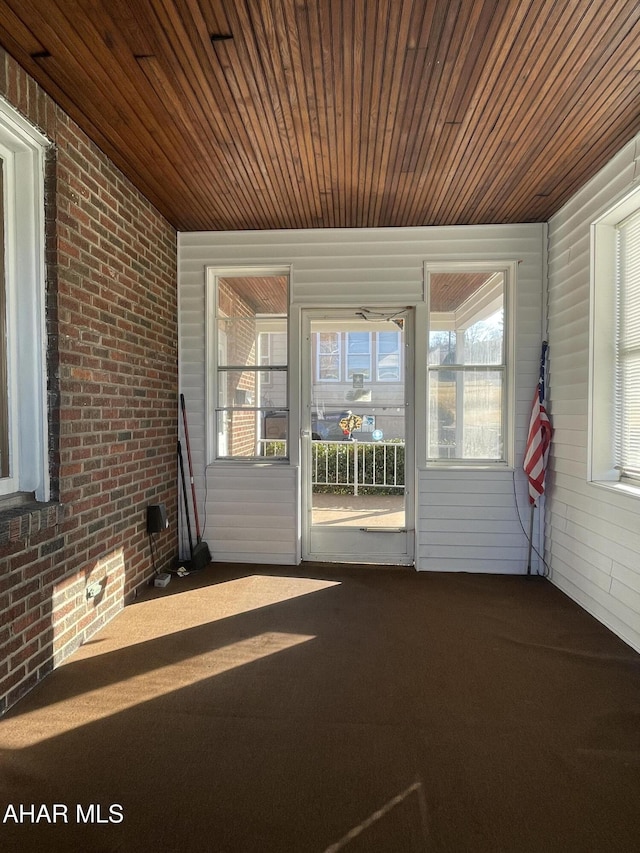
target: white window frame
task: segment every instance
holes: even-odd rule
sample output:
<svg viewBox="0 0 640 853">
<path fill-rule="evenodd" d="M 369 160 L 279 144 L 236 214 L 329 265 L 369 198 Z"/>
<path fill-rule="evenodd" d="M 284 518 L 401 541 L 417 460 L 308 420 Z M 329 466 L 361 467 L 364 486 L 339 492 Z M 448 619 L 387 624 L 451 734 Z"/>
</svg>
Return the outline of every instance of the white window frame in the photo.
<svg viewBox="0 0 640 853">
<path fill-rule="evenodd" d="M 428 457 L 429 411 L 428 366 L 426 372 L 425 404 L 426 408 L 426 429 L 424 450 L 427 468 L 440 469 L 513 469 L 515 461 L 515 312 L 518 260 L 471 261 L 453 261 L 425 262 L 424 273 L 427 327 L 425 344 L 428 352 L 429 329 L 431 317 L 430 306 L 430 275 L 440 273 L 501 273 L 504 281 L 504 328 L 503 337 L 504 357 L 503 370 L 504 376 L 502 410 L 503 448 L 503 458 L 499 460 L 473 459 L 434 459 Z M 488 287 L 486 293 L 481 294 L 481 307 L 485 310 L 489 309 L 495 300 L 495 293 Z M 469 313 L 469 326 L 473 315 Z M 493 366 L 487 365 L 489 371 Z"/>
<path fill-rule="evenodd" d="M 218 279 L 231 278 L 286 276 L 288 280 L 286 333 L 287 337 L 287 388 L 286 392 L 289 429 L 289 439 L 286 446 L 291 447 L 291 394 L 290 379 L 291 361 L 290 357 L 291 345 L 290 341 L 291 329 L 291 266 L 258 266 L 206 267 L 205 273 L 206 277 L 205 305 L 206 319 L 207 360 L 205 401 L 207 417 L 206 430 L 206 451 L 207 465 L 217 465 L 226 466 L 235 463 L 245 466 L 253 464 L 264 465 L 290 465 L 289 449 L 285 457 L 241 456 L 229 455 L 224 438 L 218 431 L 219 390 L 218 377 L 219 360 L 223 353 L 217 321 L 219 316 L 217 303 Z M 254 365 L 255 375 L 270 369 L 261 365 Z M 269 331 L 268 324 L 263 324 L 263 330 Z M 273 331 L 281 331 L 279 327 L 274 326 Z M 223 346 L 226 350 L 226 339 Z"/>
<path fill-rule="evenodd" d="M 630 480 L 621 480 L 621 472 L 615 465 L 614 444 L 616 400 L 615 373 L 617 339 L 616 316 L 619 283 L 617 273 L 617 226 L 630 216 L 640 211 L 640 188 L 636 188 L 620 198 L 591 224 L 589 360 L 588 437 L 587 482 L 596 487 L 609 489 L 640 499 L 640 483 Z"/>
<path fill-rule="evenodd" d="M 21 116 L 11 105 L 0 99 L 0 152 L 4 161 L 4 191 L 3 196 L 5 255 L 8 420 L 10 469 L 8 477 L 0 478 L 0 497 L 20 493 L 33 493 L 37 501 L 48 501 L 50 497 L 50 477 L 49 472 L 46 355 L 44 167 L 46 151 L 50 145 L 49 140 Z"/>
</svg>

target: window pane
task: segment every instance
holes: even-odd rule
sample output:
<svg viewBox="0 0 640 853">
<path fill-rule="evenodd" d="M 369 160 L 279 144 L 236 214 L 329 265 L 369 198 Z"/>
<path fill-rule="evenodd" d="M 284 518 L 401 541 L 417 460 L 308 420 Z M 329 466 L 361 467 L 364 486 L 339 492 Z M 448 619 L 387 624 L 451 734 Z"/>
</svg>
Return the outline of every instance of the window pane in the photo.
<svg viewBox="0 0 640 853">
<path fill-rule="evenodd" d="M 275 410 L 255 411 L 222 410 L 217 412 L 217 430 L 220 456 L 239 458 L 254 458 L 258 457 L 287 458 L 288 412 Z"/>
<path fill-rule="evenodd" d="M 483 371 L 456 369 L 452 370 L 431 370 L 429 374 L 429 459 L 488 460 L 495 461 L 503 459 L 503 370 Z"/>
<path fill-rule="evenodd" d="M 502 308 L 491 316 L 475 323 L 470 327 L 464 330 L 464 349 L 462 363 L 467 364 L 499 365 L 503 363 L 503 340 L 504 314 Z"/>
<path fill-rule="evenodd" d="M 338 355 L 324 355 L 320 354 L 318 362 L 318 379 L 321 381 L 338 381 L 340 377 L 339 373 L 340 361 Z"/>
<path fill-rule="evenodd" d="M 322 354 L 331 354 L 335 355 L 339 354 L 339 337 L 338 333 L 332 332 L 322 332 L 316 334 L 316 338 L 319 352 Z"/>
<path fill-rule="evenodd" d="M 429 346 L 428 361 L 429 365 L 446 364 L 454 364 L 456 351 L 456 335 L 455 331 L 435 331 L 431 330 L 429 334 Z"/>
<path fill-rule="evenodd" d="M 505 277 L 503 272 L 436 273 L 430 276 L 429 364 L 470 364 L 504 365 L 504 307 Z"/>
<path fill-rule="evenodd" d="M 9 464 L 8 396 L 7 345 L 6 337 L 7 329 L 6 294 L 4 251 L 4 204 L 0 210 L 0 477 L 8 477 L 10 473 Z M 0 157 L 0 199 L 4 199 L 4 162 Z"/>
<path fill-rule="evenodd" d="M 288 275 L 268 275 L 266 276 L 237 276 L 219 277 L 218 282 L 218 313 L 227 316 L 281 316 L 286 317 L 288 313 Z"/>
<path fill-rule="evenodd" d="M 362 374 L 364 380 L 371 380 L 371 334 L 367 332 L 351 332 L 347 334 L 347 379 L 352 379 L 355 374 Z"/>
<path fill-rule="evenodd" d="M 348 334 L 348 349 L 349 353 L 369 354 L 370 348 L 370 334 L 366 332 L 352 332 Z"/>
<path fill-rule="evenodd" d="M 400 381 L 400 339 L 399 332 L 381 332 L 377 334 L 377 379 L 380 381 Z"/>
<path fill-rule="evenodd" d="M 365 380 L 370 379 L 370 357 L 365 355 L 349 355 L 348 360 L 348 365 L 347 378 L 352 379 L 354 374 L 362 374 Z"/>
<path fill-rule="evenodd" d="M 504 436 L 504 386 L 506 373 L 505 320 L 506 274 L 500 270 L 454 273 L 430 273 L 429 278 L 429 347 L 428 356 L 429 378 L 429 420 L 428 457 L 432 460 L 503 461 L 505 457 Z"/>
<path fill-rule="evenodd" d="M 340 380 L 340 337 L 338 333 L 332 332 L 320 332 L 313 335 L 315 346 L 317 370 L 317 381 L 333 381 L 335 382 Z"/>
<path fill-rule="evenodd" d="M 218 381 L 218 407 L 271 407 L 286 408 L 287 402 L 287 370 L 255 371 L 228 370 L 219 372 Z"/>
<path fill-rule="evenodd" d="M 277 321 L 260 318 L 238 317 L 227 317 L 217 320 L 218 341 L 224 341 L 224 347 L 220 348 L 219 366 L 241 366 L 274 365 L 283 366 L 287 364 L 286 319 Z M 275 321 L 284 328 L 281 332 L 264 331 L 265 326 L 273 326 Z"/>
<path fill-rule="evenodd" d="M 640 471 L 640 350 L 632 353 L 625 353 L 619 360 L 619 374 L 621 384 L 624 390 L 619 405 L 620 410 L 618 428 L 618 440 L 620 448 L 618 464 L 627 469 L 632 469 L 636 472 Z"/>
<path fill-rule="evenodd" d="M 255 458 L 267 455 L 285 457 L 288 416 L 288 343 L 288 275 L 236 276 L 229 275 L 216 279 L 217 385 L 218 410 L 216 414 L 217 454 L 223 457 Z"/>
<path fill-rule="evenodd" d="M 618 287 L 616 339 L 615 461 L 624 471 L 636 474 L 640 471 L 640 216 L 637 212 L 618 226 Z"/>
</svg>

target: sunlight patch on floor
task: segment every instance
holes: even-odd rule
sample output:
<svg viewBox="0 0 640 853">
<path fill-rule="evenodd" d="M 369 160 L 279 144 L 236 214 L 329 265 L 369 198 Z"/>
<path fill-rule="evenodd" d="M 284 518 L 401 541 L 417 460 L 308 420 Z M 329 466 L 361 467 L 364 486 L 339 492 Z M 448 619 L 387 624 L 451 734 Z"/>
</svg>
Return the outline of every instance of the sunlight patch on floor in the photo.
<svg viewBox="0 0 640 853">
<path fill-rule="evenodd" d="M 234 617 L 338 586 L 341 582 L 321 579 L 263 575 L 257 574 L 225 581 L 204 588 L 188 589 L 176 593 L 182 580 L 173 578 L 165 594 L 154 596 L 128 607 L 113 621 L 105 626 L 93 640 L 81 647 L 63 666 L 100 654 L 107 654 L 116 649 L 121 649 L 193 628 Z"/>
<path fill-rule="evenodd" d="M 0 748 L 23 749 L 94 722 L 140 706 L 141 712 L 146 712 L 144 704 L 232 670 L 280 653 L 315 639 L 315 635 L 296 634 L 274 631 L 260 634 L 214 649 L 162 667 L 157 667 L 118 682 L 101 687 L 5 720 L 0 724 Z M 25 738 L 25 730 L 29 731 L 29 736 Z"/>
</svg>

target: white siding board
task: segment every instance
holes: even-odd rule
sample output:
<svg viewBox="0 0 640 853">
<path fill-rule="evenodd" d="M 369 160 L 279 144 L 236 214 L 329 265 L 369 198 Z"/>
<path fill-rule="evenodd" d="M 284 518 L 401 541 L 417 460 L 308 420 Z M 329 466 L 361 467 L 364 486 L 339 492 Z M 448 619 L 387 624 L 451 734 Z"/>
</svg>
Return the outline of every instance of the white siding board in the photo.
<svg viewBox="0 0 640 853">
<path fill-rule="evenodd" d="M 583 559 L 579 559 L 573 551 L 554 542 L 551 552 L 552 559 L 561 561 L 573 571 L 579 571 L 589 582 L 605 592 L 609 592 L 611 588 L 611 581 L 610 566 L 606 569 L 602 569 L 593 563 Z"/>
<path fill-rule="evenodd" d="M 441 572 L 461 572 L 479 574 L 525 574 L 526 557 L 523 556 L 516 560 L 508 559 L 486 559 L 477 555 L 472 559 L 468 559 L 422 556 L 423 565 L 426 570 Z"/>
<path fill-rule="evenodd" d="M 617 579 L 613 578 L 612 581 L 610 591 L 613 597 L 624 601 L 627 606 L 633 611 L 640 611 L 640 593 L 631 587 L 618 581 Z"/>
<path fill-rule="evenodd" d="M 617 599 L 609 593 L 605 593 L 587 579 L 582 577 L 580 571 L 576 571 L 557 560 L 558 568 L 558 576 L 551 579 L 559 588 L 610 629 L 635 649 L 640 648 L 640 633 L 637 629 L 636 611 L 631 607 L 623 603 L 623 599 Z"/>
<path fill-rule="evenodd" d="M 466 571 L 473 572 L 477 569 L 474 564 L 476 559 L 483 560 L 488 563 L 492 560 L 508 561 L 513 564 L 516 573 L 522 573 L 526 563 L 527 549 L 526 545 L 519 547 L 503 547 L 497 552 L 494 544 L 485 546 L 472 544 L 459 545 L 453 550 L 450 543 L 442 544 L 426 545 L 423 550 L 424 559 L 434 560 L 467 560 Z"/>
<path fill-rule="evenodd" d="M 262 519 L 266 522 L 273 520 L 281 520 L 287 522 L 293 527 L 293 522 L 291 516 L 291 498 L 285 499 L 265 494 L 261 495 L 255 492 L 240 490 L 235 491 L 227 500 L 221 499 L 207 500 L 207 509 L 212 508 L 218 517 L 238 515 L 237 526 L 248 526 L 247 518 L 251 518 L 254 525 Z M 269 505 L 265 506 L 267 496 L 269 499 Z"/>
<path fill-rule="evenodd" d="M 441 529 L 438 525 L 452 521 L 468 523 L 468 529 L 472 530 L 475 524 L 485 524 L 489 522 L 496 522 L 496 528 L 502 523 L 507 522 L 509 530 L 513 530 L 512 522 L 518 520 L 515 507 L 479 505 L 473 513 L 467 506 L 461 513 L 458 502 L 448 505 L 436 502 L 428 507 L 428 514 L 424 514 L 421 524 L 421 529 L 428 531 L 433 524 L 434 529 Z"/>
<path fill-rule="evenodd" d="M 205 389 L 204 342 L 205 267 L 291 265 L 291 299 L 294 307 L 420 303 L 423 299 L 423 266 L 426 261 L 459 260 L 519 260 L 516 299 L 516 463 L 521 465 L 532 396 L 537 378 L 542 325 L 542 290 L 545 230 L 540 224 L 393 229 L 345 229 L 256 232 L 196 232 L 179 234 L 179 265 L 181 390 L 188 389 L 194 421 L 193 432 L 199 439 L 198 460 L 204 471 L 204 403 Z M 418 472 L 417 481 L 417 569 L 433 568 L 435 564 L 422 548 L 422 539 L 436 532 L 438 520 L 450 509 L 461 516 L 452 530 L 441 529 L 443 555 L 436 557 L 441 570 L 518 572 L 522 568 L 521 549 L 514 549 L 511 542 L 524 539 L 514 505 L 513 471 L 487 471 L 483 485 L 474 472 Z M 271 545 L 258 535 L 272 516 L 274 502 L 287 517 L 291 537 L 281 544 L 282 562 L 295 561 L 299 550 L 298 470 L 294 467 L 230 470 L 223 475 L 216 463 L 207 469 L 207 513 L 215 533 L 215 548 L 230 561 L 258 553 L 261 540 L 265 547 L 264 561 L 272 560 Z M 461 535 L 473 539 L 482 525 L 491 541 L 479 555 L 475 546 L 461 550 Z M 522 472 L 515 472 L 518 500 L 528 518 L 528 504 Z M 236 541 L 237 530 L 255 539 Z M 204 475 L 196 482 L 204 500 Z M 276 500 L 272 489 L 281 489 L 287 484 Z M 224 488 L 224 501 L 216 492 Z"/>
<path fill-rule="evenodd" d="M 581 479 L 583 475 L 586 456 L 586 447 L 581 458 L 577 459 L 556 458 L 551 461 L 548 469 L 560 475 L 565 475 L 577 479 Z"/>
<path fill-rule="evenodd" d="M 592 565 L 608 575 L 612 573 L 613 559 L 603 549 L 604 537 L 599 536 L 592 531 L 578 529 L 575 525 L 567 525 L 566 529 L 556 531 L 554 538 L 554 547 L 563 548 L 568 555 L 569 552 L 580 560 Z M 567 562 L 571 563 L 570 559 L 565 558 Z"/>
<path fill-rule="evenodd" d="M 640 577 L 637 572 L 625 565 L 622 565 L 614 561 L 612 567 L 611 574 L 613 579 L 620 582 L 622 584 L 627 588 L 640 595 Z"/>
<path fill-rule="evenodd" d="M 513 535 L 513 519 L 506 518 L 502 515 L 498 518 L 489 518 L 484 513 L 481 518 L 458 517 L 446 519 L 441 516 L 428 518 L 423 522 L 422 529 L 430 534 L 429 541 L 436 544 L 439 537 L 446 535 L 446 540 L 450 540 L 449 533 L 458 533 L 472 537 L 474 541 L 481 542 L 481 536 L 493 536 L 503 533 L 505 537 Z M 503 545 L 507 543 L 507 538 L 502 538 Z M 521 544 L 519 535 L 515 544 Z M 490 526 L 491 533 L 486 533 Z"/>
<path fill-rule="evenodd" d="M 423 517 L 429 518 L 431 506 L 453 505 L 466 508 L 487 506 L 496 507 L 509 507 L 513 505 L 513 495 L 485 493 L 479 493 L 468 495 L 460 492 L 450 493 L 444 492 L 436 494 L 432 491 L 426 492 L 420 489 L 420 505 Z M 465 517 L 469 516 L 465 508 Z"/>
</svg>

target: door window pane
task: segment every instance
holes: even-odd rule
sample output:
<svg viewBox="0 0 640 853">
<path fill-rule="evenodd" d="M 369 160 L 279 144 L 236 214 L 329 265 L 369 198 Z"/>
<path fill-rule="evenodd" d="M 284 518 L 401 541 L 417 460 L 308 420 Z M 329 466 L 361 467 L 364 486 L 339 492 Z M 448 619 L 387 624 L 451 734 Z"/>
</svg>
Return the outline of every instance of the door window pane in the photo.
<svg viewBox="0 0 640 853">
<path fill-rule="evenodd" d="M 322 332 L 314 334 L 314 339 L 316 347 L 317 371 L 317 380 L 323 382 L 335 382 L 340 381 L 341 363 L 340 340 L 340 334 L 333 332 Z"/>
<path fill-rule="evenodd" d="M 377 333 L 377 369 L 376 374 L 378 381 L 400 381 L 400 333 L 392 331 L 390 332 L 381 332 Z"/>
</svg>

